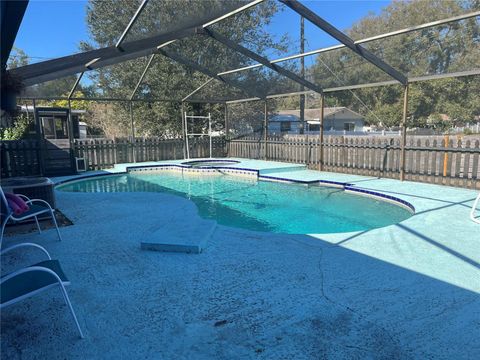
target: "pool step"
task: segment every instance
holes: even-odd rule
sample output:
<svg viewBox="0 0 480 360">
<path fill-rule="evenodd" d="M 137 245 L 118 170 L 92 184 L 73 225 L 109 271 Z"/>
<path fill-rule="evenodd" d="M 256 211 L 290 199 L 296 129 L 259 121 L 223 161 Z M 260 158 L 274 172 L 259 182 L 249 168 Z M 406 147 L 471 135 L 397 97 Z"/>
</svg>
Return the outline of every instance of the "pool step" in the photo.
<svg viewBox="0 0 480 360">
<path fill-rule="evenodd" d="M 197 220 L 188 220 L 180 226 L 176 223 L 169 223 L 165 224 L 160 228 L 151 233 L 151 234 L 148 238 L 141 242 L 141 250 L 148 250 L 166 252 L 201 253 L 206 246 L 208 240 L 213 233 L 217 225 L 216 221 L 210 220 L 199 219 Z"/>
</svg>

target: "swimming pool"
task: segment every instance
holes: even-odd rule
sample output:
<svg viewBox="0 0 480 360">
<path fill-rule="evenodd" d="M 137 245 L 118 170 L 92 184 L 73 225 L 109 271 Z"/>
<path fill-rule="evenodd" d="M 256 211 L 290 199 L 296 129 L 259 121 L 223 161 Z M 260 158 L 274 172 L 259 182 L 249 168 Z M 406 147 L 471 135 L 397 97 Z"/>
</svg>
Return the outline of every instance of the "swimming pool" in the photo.
<svg viewBox="0 0 480 360">
<path fill-rule="evenodd" d="M 196 204 L 202 217 L 215 220 L 220 224 L 228 226 L 268 232 L 296 234 L 314 234 L 362 231 L 394 224 L 406 219 L 412 215 L 411 211 L 397 205 L 373 198 L 350 194 L 338 188 L 271 182 L 226 175 L 218 175 L 208 176 L 171 172 L 149 173 L 135 172 L 126 174 L 95 177 L 58 186 L 57 190 L 75 192 L 156 192 L 169 193 L 188 198 Z"/>
</svg>

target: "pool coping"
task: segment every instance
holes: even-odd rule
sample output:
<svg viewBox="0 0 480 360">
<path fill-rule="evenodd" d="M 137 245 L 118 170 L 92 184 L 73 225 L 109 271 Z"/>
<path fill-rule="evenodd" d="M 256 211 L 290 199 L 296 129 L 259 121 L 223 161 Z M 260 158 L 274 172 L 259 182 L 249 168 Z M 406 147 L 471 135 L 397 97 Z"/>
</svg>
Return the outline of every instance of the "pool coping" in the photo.
<svg viewBox="0 0 480 360">
<path fill-rule="evenodd" d="M 182 164 L 180 165 L 186 165 L 192 167 L 191 163 L 206 163 L 221 162 L 228 163 L 232 164 L 232 165 L 241 163 L 241 161 L 239 160 L 218 159 L 202 159 L 198 160 L 192 159 L 194 160 L 190 159 L 188 161 L 180 163 Z M 208 167 L 208 165 L 204 166 L 207 167 Z"/>
<path fill-rule="evenodd" d="M 328 180 L 302 180 L 276 176 L 262 175 L 261 170 L 244 167 L 218 166 L 211 166 L 193 167 L 182 163 L 178 164 L 173 163 L 171 164 L 142 165 L 126 166 L 125 171 L 120 171 L 108 173 L 84 174 L 76 176 L 73 178 L 62 180 L 55 182 L 55 188 L 58 186 L 94 177 L 127 174 L 133 171 L 138 171 L 156 169 L 174 168 L 183 170 L 187 169 L 197 173 L 206 172 L 211 172 L 221 170 L 228 170 L 234 173 L 243 173 L 246 175 L 250 173 L 256 174 L 256 179 L 259 180 L 288 183 L 292 183 L 308 185 L 318 185 L 330 187 L 340 188 L 349 193 L 353 193 L 360 196 L 364 196 L 395 204 L 407 210 L 413 215 L 416 213 L 415 206 L 409 202 L 397 197 L 389 195 L 376 191 L 362 189 L 351 183 Z M 209 162 L 218 161 L 225 161 L 213 159 Z M 235 165 L 242 163 L 239 160 Z"/>
</svg>

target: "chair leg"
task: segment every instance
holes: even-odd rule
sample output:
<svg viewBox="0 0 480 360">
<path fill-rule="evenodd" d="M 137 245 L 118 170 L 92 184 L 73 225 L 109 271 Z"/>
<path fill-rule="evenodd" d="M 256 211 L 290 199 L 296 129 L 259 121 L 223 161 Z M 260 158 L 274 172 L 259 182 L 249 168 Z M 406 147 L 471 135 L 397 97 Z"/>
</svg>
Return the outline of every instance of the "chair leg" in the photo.
<svg viewBox="0 0 480 360">
<path fill-rule="evenodd" d="M 8 219 L 6 220 L 2 223 L 1 229 L 0 242 L 0 247 L 1 249 L 1 245 L 3 241 L 4 230 L 6 226 L 7 220 L 8 222 Z"/>
<path fill-rule="evenodd" d="M 37 228 L 39 233 L 41 234 L 42 232 L 37 216 L 35 216 L 35 220 Z"/>
<path fill-rule="evenodd" d="M 60 241 L 62 241 L 62 239 L 59 229 L 56 219 L 55 215 L 53 211 L 51 211 L 52 220 L 56 228 L 57 233 Z"/>
<path fill-rule="evenodd" d="M 77 328 L 79 332 L 80 338 L 84 338 L 83 332 L 82 331 L 75 313 L 67 293 L 65 288 L 63 284 L 61 282 L 60 285 L 64 299 L 67 305 L 68 306 L 75 323 Z"/>
</svg>

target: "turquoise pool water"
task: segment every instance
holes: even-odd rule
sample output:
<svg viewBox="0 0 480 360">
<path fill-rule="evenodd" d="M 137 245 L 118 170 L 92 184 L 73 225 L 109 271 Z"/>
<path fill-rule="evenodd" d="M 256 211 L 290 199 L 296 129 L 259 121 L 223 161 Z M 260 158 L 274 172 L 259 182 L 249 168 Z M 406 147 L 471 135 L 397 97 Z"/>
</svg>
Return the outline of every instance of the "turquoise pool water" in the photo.
<svg viewBox="0 0 480 360">
<path fill-rule="evenodd" d="M 334 233 L 368 230 L 397 223 L 411 216 L 409 211 L 400 206 L 370 198 L 349 194 L 340 189 L 316 186 L 309 186 L 252 180 L 226 175 L 197 175 L 177 173 L 131 173 L 124 175 L 119 175 L 91 178 L 57 187 L 60 191 L 83 192 L 160 192 L 178 195 L 191 200 L 196 204 L 202 217 L 216 220 L 219 224 L 260 231 L 295 234 Z"/>
</svg>

